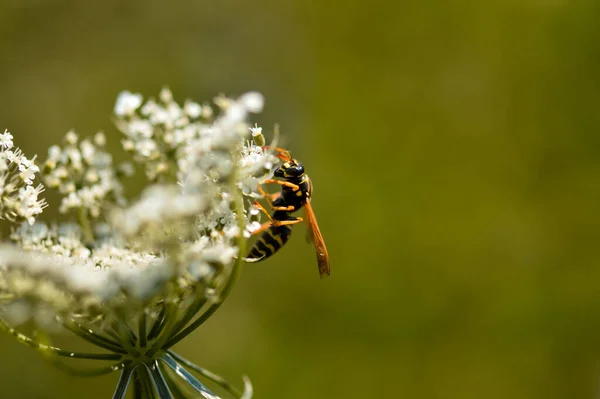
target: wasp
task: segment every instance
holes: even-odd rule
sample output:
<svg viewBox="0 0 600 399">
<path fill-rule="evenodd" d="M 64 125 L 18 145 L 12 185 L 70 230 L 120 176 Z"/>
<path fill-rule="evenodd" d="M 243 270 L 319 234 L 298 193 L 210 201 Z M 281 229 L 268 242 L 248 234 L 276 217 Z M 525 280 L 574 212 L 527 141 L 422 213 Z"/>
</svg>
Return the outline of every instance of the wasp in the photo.
<svg viewBox="0 0 600 399">
<path fill-rule="evenodd" d="M 259 184 L 259 190 L 266 200 L 273 213 L 271 215 L 258 201 L 253 204 L 269 217 L 269 222 L 265 223 L 252 234 L 256 235 L 262 233 L 245 258 L 245 262 L 256 262 L 266 259 L 278 251 L 288 240 L 292 231 L 291 226 L 302 222 L 304 218 L 292 216 L 292 213 L 304 208 L 309 230 L 309 237 L 314 243 L 320 276 L 322 278 L 330 275 L 330 264 L 327 250 L 311 205 L 312 191 L 312 184 L 301 163 L 291 157 L 289 152 L 280 148 L 273 148 L 277 153 L 277 157 L 284 162 L 274 171 L 274 177 L 280 179 L 268 179 Z M 260 184 L 277 184 L 281 186 L 281 191 L 274 194 L 269 194 L 264 191 Z"/>
</svg>

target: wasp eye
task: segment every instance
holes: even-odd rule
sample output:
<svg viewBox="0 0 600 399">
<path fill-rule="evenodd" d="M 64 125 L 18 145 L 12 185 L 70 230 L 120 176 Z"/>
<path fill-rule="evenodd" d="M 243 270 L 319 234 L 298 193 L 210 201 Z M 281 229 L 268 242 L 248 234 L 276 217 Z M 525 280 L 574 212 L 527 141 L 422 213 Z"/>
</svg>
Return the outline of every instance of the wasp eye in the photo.
<svg viewBox="0 0 600 399">
<path fill-rule="evenodd" d="M 299 176 L 303 174 L 304 172 L 304 167 L 300 164 L 297 165 L 292 167 L 288 169 L 287 174 L 293 176 Z"/>
<path fill-rule="evenodd" d="M 277 177 L 284 177 L 286 173 L 286 170 L 284 168 L 280 167 L 279 167 L 274 171 L 274 175 Z"/>
</svg>

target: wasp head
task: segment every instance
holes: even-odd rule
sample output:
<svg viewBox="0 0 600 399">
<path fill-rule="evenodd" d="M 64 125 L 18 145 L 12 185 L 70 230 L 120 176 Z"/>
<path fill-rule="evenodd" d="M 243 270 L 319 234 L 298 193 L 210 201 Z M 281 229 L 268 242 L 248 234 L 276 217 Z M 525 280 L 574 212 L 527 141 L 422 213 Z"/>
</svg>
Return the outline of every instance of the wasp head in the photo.
<svg viewBox="0 0 600 399">
<path fill-rule="evenodd" d="M 294 180 L 294 179 L 298 179 L 304 175 L 304 168 L 302 164 L 296 160 L 292 159 L 286 161 L 275 170 L 274 175 L 277 177 Z"/>
</svg>

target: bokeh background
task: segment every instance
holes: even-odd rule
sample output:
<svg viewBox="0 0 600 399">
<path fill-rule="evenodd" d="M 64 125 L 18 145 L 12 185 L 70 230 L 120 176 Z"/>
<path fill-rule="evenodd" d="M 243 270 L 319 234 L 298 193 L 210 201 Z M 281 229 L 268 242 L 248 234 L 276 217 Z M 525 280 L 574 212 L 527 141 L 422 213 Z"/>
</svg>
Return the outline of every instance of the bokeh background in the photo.
<svg viewBox="0 0 600 399">
<path fill-rule="evenodd" d="M 41 154 L 72 128 L 84 136 L 103 129 L 114 144 L 120 138 L 109 117 L 117 94 L 123 88 L 155 96 L 163 85 L 171 87 L 177 100 L 209 100 L 220 92 L 234 95 L 257 89 L 266 95 L 266 110 L 255 120 L 267 129 L 279 122 L 287 146 L 304 163 L 315 185 L 314 207 L 331 256 L 333 276 L 319 282 L 313 249 L 304 241 L 304 227 L 298 227 L 293 240 L 269 262 L 248 266 L 229 300 L 208 323 L 179 345 L 178 352 L 233 382 L 245 373 L 252 377 L 257 398 L 597 398 L 600 386 L 600 267 L 598 245 L 600 183 L 600 2 L 553 0 L 461 1 L 346 0 L 164 1 L 82 1 L 0 0 L 0 130 L 8 128 L 26 154 Z M 109 398 L 118 376 L 76 380 L 53 369 L 34 351 L 5 336 L 0 337 L 0 398 Z"/>
</svg>

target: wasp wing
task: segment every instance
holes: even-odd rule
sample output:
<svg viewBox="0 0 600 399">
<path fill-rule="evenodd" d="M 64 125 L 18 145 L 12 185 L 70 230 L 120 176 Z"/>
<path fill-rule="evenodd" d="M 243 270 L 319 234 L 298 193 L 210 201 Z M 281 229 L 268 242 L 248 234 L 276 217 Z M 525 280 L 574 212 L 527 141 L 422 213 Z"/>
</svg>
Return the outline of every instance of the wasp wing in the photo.
<svg viewBox="0 0 600 399">
<path fill-rule="evenodd" d="M 312 230 L 313 229 L 309 227 L 306 231 L 306 239 L 307 243 L 314 243 L 314 235 Z"/>
<path fill-rule="evenodd" d="M 304 205 L 305 210 L 305 214 L 309 228 L 309 236 L 314 243 L 318 264 L 320 276 L 322 278 L 330 275 L 330 265 L 328 253 L 322 236 L 320 231 L 313 211 L 310 202 L 309 198 Z"/>
</svg>

